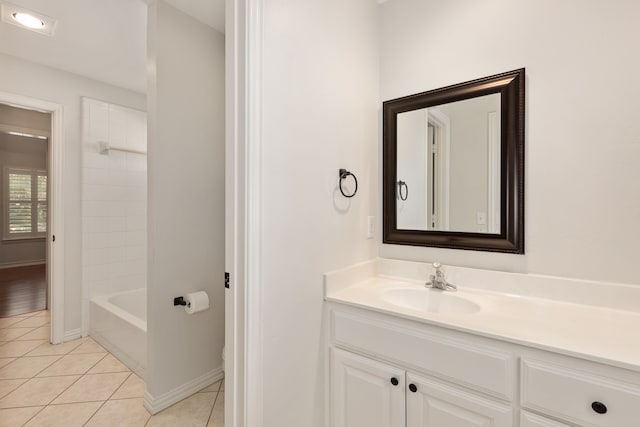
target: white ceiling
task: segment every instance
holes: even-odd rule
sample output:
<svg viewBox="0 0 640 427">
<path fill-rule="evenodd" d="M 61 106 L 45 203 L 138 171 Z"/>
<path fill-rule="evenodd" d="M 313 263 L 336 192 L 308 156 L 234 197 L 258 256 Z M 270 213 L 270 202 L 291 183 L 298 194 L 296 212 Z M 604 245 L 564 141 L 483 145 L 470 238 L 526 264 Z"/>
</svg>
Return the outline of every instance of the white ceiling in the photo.
<svg viewBox="0 0 640 427">
<path fill-rule="evenodd" d="M 13 0 L 9 2 L 57 19 L 58 23 L 53 37 L 38 34 L 4 22 L 0 23 L 0 52 L 139 92 L 146 93 L 146 36 L 147 2 L 143 0 Z M 168 3 L 219 31 L 224 31 L 224 0 L 164 0 Z"/>
</svg>

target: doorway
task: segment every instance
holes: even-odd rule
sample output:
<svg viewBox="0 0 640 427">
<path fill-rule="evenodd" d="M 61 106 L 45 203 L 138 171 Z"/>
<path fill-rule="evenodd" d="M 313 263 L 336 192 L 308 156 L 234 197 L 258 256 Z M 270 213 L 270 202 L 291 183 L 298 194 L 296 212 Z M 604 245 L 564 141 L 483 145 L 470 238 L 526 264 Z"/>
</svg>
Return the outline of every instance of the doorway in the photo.
<svg viewBox="0 0 640 427">
<path fill-rule="evenodd" d="M 0 104 L 0 195 L 2 199 L 0 217 L 0 318 L 26 314 L 48 309 L 46 269 L 47 191 L 48 141 L 50 136 L 51 120 L 50 114 Z"/>
<path fill-rule="evenodd" d="M 425 132 L 427 137 L 426 148 L 425 170 L 429 172 L 427 180 L 429 184 L 425 186 L 427 193 L 426 197 L 427 203 L 426 209 L 427 215 L 427 230 L 449 231 L 449 213 L 450 175 L 449 171 L 450 147 L 450 121 L 448 115 L 444 112 L 432 107 L 428 109 L 426 121 L 427 128 Z"/>
<path fill-rule="evenodd" d="M 64 290 L 62 188 L 62 106 L 52 103 L 9 93 L 0 92 L 0 117 L 1 183 L 2 211 L 0 215 L 2 222 L 0 254 L 0 307 L 0 317 L 20 315 L 48 309 L 52 315 L 49 336 L 51 343 L 62 343 L 64 332 Z"/>
</svg>

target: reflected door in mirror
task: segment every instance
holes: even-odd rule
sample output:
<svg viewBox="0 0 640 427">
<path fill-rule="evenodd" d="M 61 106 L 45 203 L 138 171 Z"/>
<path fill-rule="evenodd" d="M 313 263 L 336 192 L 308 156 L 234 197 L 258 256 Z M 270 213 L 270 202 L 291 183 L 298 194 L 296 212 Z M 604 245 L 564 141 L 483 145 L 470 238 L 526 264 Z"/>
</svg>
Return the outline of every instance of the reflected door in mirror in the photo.
<svg viewBox="0 0 640 427">
<path fill-rule="evenodd" d="M 492 94 L 431 107 L 402 112 L 397 115 L 397 229 L 420 230 L 473 232 L 499 234 L 500 227 L 500 94 Z"/>
</svg>

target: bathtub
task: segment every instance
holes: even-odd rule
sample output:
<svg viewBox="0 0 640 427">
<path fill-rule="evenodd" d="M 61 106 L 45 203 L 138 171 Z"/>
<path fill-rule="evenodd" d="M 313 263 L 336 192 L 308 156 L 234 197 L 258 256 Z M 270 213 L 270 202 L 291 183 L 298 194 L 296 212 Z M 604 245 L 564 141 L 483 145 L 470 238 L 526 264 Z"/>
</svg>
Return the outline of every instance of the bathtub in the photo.
<svg viewBox="0 0 640 427">
<path fill-rule="evenodd" d="M 116 293 L 92 298 L 90 302 L 90 312 L 89 335 L 96 341 L 104 347 L 143 379 L 145 378 L 147 346 L 146 333 L 147 329 L 146 314 L 146 288 L 141 288 L 135 290 Z"/>
</svg>

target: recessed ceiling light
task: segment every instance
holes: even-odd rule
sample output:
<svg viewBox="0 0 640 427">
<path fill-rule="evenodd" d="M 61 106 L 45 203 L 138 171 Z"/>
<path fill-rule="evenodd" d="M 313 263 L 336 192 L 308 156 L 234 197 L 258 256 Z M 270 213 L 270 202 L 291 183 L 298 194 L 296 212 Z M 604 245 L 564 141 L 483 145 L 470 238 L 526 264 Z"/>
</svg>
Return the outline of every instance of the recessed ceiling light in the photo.
<svg viewBox="0 0 640 427">
<path fill-rule="evenodd" d="M 16 5 L 6 2 L 1 3 L 2 15 L 2 21 L 19 27 L 25 29 L 49 36 L 53 35 L 57 24 L 57 20 L 43 14 L 25 8 L 21 6 Z"/>
<path fill-rule="evenodd" d="M 16 12 L 12 13 L 12 17 L 19 23 L 27 27 L 33 29 L 37 29 L 42 28 L 46 25 L 44 22 L 32 15 L 27 13 Z"/>
</svg>

